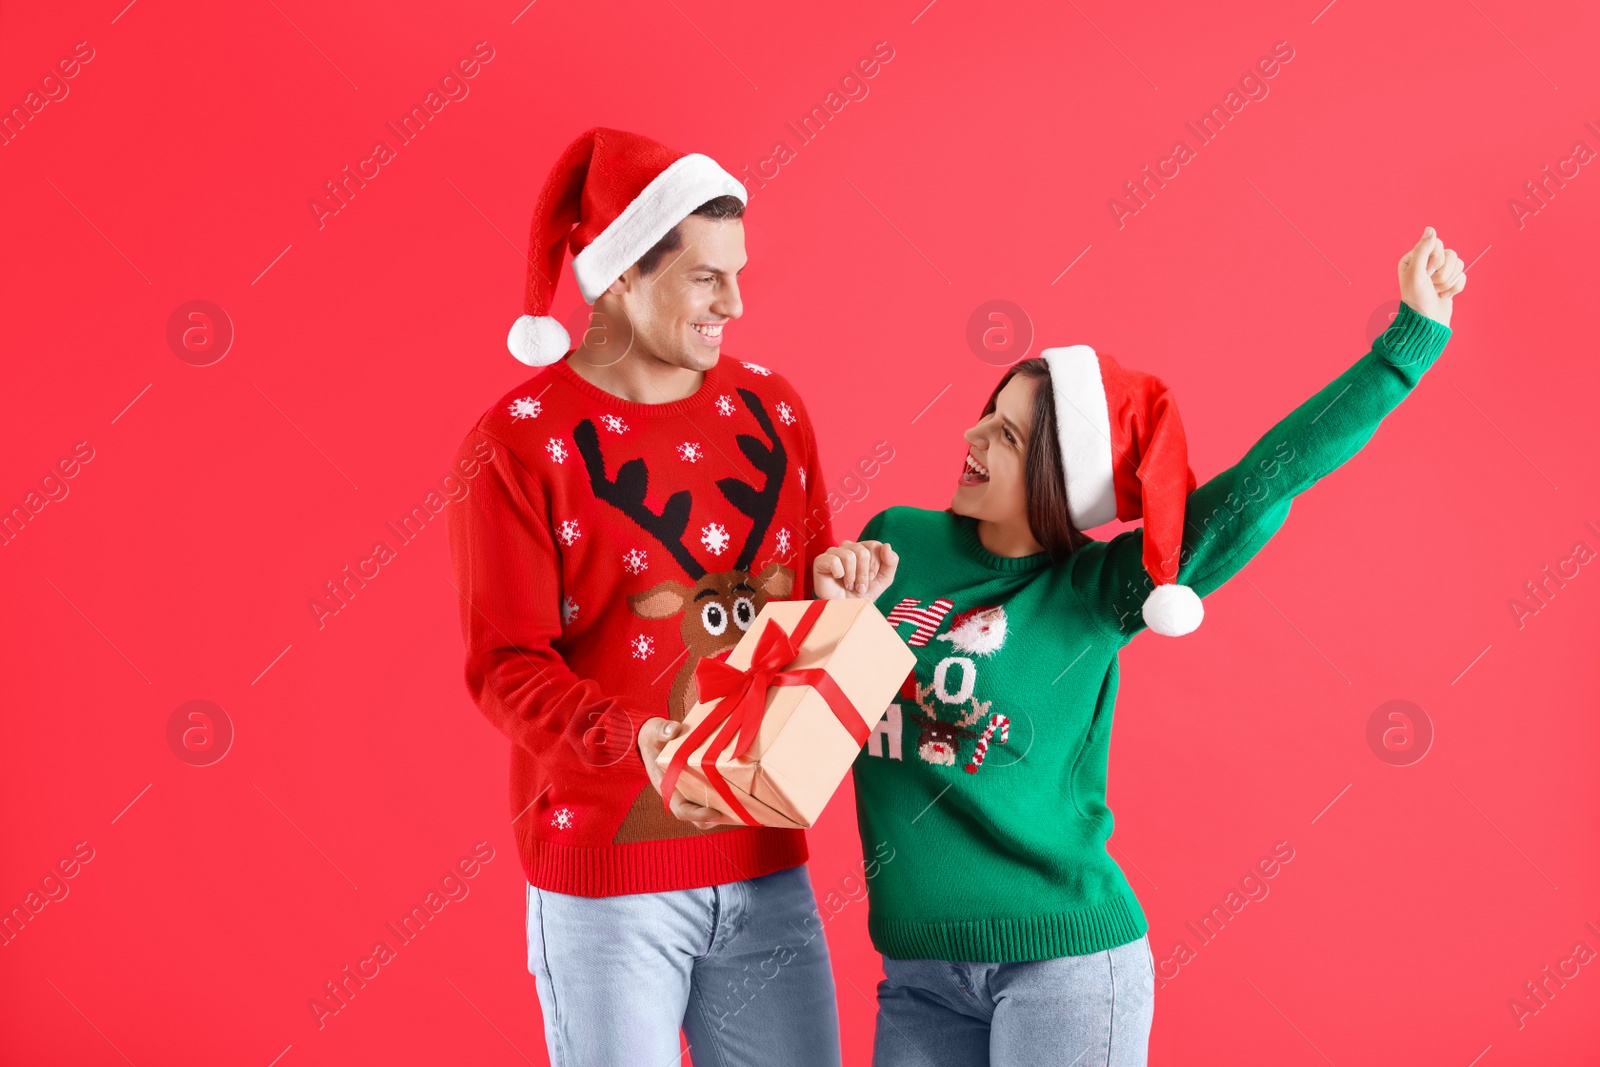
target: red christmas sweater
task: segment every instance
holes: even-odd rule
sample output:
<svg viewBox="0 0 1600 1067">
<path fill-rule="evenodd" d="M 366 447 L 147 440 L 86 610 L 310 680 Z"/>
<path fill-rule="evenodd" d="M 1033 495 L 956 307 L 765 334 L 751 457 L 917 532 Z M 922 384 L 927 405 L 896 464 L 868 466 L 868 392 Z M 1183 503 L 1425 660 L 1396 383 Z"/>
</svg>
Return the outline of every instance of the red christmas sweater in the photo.
<svg viewBox="0 0 1600 1067">
<path fill-rule="evenodd" d="M 619 399 L 580 377 L 564 360 L 543 370 L 488 409 L 461 444 L 460 459 L 493 453 L 463 499 L 450 507 L 449 541 L 466 648 L 465 681 L 480 710 L 512 741 L 510 814 L 519 854 L 531 885 L 590 897 L 691 888 L 755 877 L 807 861 L 804 830 L 725 826 L 704 832 L 671 816 L 650 784 L 636 745 L 638 729 L 651 716 L 681 719 L 694 701 L 693 668 L 702 657 L 727 654 L 767 600 L 811 597 L 811 562 L 834 542 L 816 443 L 804 406 L 788 382 L 766 368 L 723 356 L 690 398 L 648 405 Z"/>
</svg>

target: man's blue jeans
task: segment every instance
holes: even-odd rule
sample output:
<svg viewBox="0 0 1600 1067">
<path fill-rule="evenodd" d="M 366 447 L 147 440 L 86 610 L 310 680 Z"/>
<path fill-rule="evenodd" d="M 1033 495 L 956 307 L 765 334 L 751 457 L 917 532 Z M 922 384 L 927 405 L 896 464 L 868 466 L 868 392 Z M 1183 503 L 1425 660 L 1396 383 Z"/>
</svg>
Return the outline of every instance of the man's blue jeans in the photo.
<svg viewBox="0 0 1600 1067">
<path fill-rule="evenodd" d="M 590 898 L 528 887 L 527 928 L 530 972 L 535 976 L 552 1067 L 679 1067 L 679 1027 L 688 1039 L 694 1067 L 838 1067 L 840 1049 L 835 991 L 824 934 L 805 864 L 755 878 L 697 889 Z"/>
</svg>

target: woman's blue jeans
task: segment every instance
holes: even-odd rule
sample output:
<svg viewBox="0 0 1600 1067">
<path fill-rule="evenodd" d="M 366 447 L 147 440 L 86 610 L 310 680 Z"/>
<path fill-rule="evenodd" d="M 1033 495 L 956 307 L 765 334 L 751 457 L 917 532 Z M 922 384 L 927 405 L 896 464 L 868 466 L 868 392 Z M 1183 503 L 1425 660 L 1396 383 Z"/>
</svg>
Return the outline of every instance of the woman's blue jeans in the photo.
<svg viewBox="0 0 1600 1067">
<path fill-rule="evenodd" d="M 1146 935 L 1137 940 L 1102 952 L 1039 961 L 999 963 L 883 959 L 886 978 L 879 984 L 873 1067 L 1145 1067 L 1153 1013 L 1154 963 Z"/>
</svg>

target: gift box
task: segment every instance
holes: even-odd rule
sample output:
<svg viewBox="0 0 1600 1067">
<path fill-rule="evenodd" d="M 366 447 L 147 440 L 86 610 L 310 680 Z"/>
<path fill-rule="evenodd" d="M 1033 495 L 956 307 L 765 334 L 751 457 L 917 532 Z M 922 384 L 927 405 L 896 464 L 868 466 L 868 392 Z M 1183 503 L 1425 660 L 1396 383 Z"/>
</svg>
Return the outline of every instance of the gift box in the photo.
<svg viewBox="0 0 1600 1067">
<path fill-rule="evenodd" d="M 915 664 L 915 655 L 869 599 L 771 601 L 724 660 L 701 659 L 695 673 L 699 701 L 687 712 L 682 730 L 656 756 L 663 771 L 662 796 L 670 799 L 675 786 L 688 798 L 752 825 L 800 828 L 812 826 Z"/>
</svg>

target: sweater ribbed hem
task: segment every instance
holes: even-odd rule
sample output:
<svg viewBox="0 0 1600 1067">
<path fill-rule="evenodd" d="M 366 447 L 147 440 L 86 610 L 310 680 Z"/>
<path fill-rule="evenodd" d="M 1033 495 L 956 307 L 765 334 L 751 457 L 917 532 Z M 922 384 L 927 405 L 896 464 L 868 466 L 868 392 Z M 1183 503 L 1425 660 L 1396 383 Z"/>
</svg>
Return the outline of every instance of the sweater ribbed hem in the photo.
<svg viewBox="0 0 1600 1067">
<path fill-rule="evenodd" d="M 696 888 L 753 878 L 805 863 L 809 857 L 804 830 L 773 828 L 738 828 L 705 835 L 587 849 L 539 839 L 526 843 L 522 861 L 529 884 L 548 891 L 594 897 Z"/>
<path fill-rule="evenodd" d="M 973 962 L 1017 962 L 1058 958 L 1107 950 L 1136 940 L 1148 931 L 1146 918 L 1135 900 L 1117 897 L 1099 905 L 1064 913 L 1017 918 L 934 922 L 887 919 L 869 912 L 869 933 L 874 947 L 892 959 L 931 959 Z"/>
</svg>

